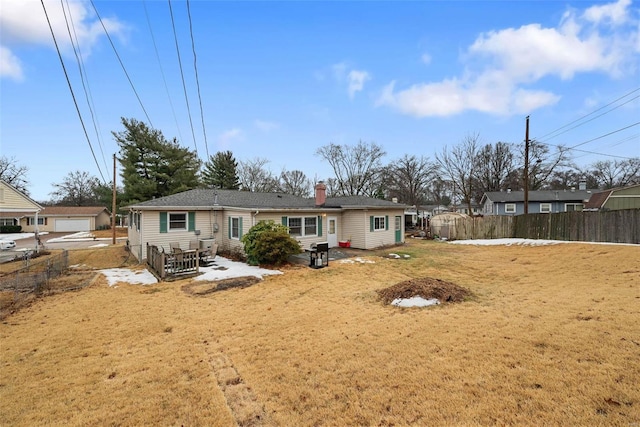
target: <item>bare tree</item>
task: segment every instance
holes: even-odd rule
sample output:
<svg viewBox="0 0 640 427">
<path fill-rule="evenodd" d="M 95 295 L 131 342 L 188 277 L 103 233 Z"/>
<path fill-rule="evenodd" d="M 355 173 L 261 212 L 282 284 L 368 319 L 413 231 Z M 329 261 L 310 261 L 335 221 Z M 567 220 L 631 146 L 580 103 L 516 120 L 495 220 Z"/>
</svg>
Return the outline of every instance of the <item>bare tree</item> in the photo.
<svg viewBox="0 0 640 427">
<path fill-rule="evenodd" d="M 274 192 L 279 191 L 279 182 L 265 166 L 269 161 L 263 158 L 256 158 L 249 160 L 239 162 L 238 175 L 241 190 L 255 192 Z"/>
<path fill-rule="evenodd" d="M 531 140 L 529 154 L 529 190 L 539 190 L 548 188 L 549 180 L 555 170 L 567 167 L 569 166 L 569 152 L 565 147 L 559 146 L 552 153 L 548 145 Z M 524 159 L 524 146 L 522 152 L 522 159 Z M 519 176 L 524 176 L 522 172 Z"/>
<path fill-rule="evenodd" d="M 5 156 L 0 156 L 0 178 L 24 194 L 29 195 L 27 188 L 28 184 L 27 177 L 28 167 L 19 165 L 15 158 L 9 158 Z"/>
<path fill-rule="evenodd" d="M 515 175 L 516 170 L 515 157 L 511 144 L 503 142 L 497 142 L 495 145 L 491 144 L 487 144 L 479 150 L 476 158 L 475 173 L 475 180 L 474 199 L 479 200 L 485 192 L 505 190 L 511 186 L 510 178 Z"/>
<path fill-rule="evenodd" d="M 631 158 L 623 160 L 615 160 L 597 161 L 591 165 L 590 169 L 592 174 L 598 181 L 600 188 L 607 189 L 640 183 L 640 158 Z"/>
<path fill-rule="evenodd" d="M 387 154 L 382 147 L 374 143 L 366 143 L 361 141 L 354 146 L 331 144 L 318 148 L 316 154 L 328 162 L 333 170 L 337 184 L 336 195 L 342 196 L 359 195 L 374 196 L 379 186 L 379 179 L 382 169 L 381 159 Z"/>
<path fill-rule="evenodd" d="M 53 198 L 56 204 L 61 204 L 73 206 L 90 206 L 98 203 L 98 196 L 95 191 L 100 185 L 99 181 L 96 177 L 92 176 L 87 172 L 81 171 L 74 171 L 65 176 L 62 183 L 54 183 L 53 186 L 57 189 L 50 194 Z"/>
<path fill-rule="evenodd" d="M 436 159 L 444 176 L 453 184 L 455 189 L 460 195 L 463 202 L 467 204 L 469 212 L 472 212 L 471 202 L 474 194 L 474 179 L 476 171 L 478 149 L 479 133 L 467 135 L 461 143 L 455 146 L 450 150 L 445 146 L 441 153 L 436 155 Z"/>
<path fill-rule="evenodd" d="M 310 179 L 302 171 L 298 170 L 287 171 L 283 170 L 280 175 L 280 190 L 284 193 L 302 197 L 308 197 L 310 196 L 313 185 Z"/>
<path fill-rule="evenodd" d="M 417 207 L 425 201 L 429 183 L 435 174 L 437 167 L 428 157 L 422 156 L 406 155 L 388 165 L 385 169 L 385 177 L 386 187 L 390 197 L 396 197 L 403 202 Z"/>
</svg>

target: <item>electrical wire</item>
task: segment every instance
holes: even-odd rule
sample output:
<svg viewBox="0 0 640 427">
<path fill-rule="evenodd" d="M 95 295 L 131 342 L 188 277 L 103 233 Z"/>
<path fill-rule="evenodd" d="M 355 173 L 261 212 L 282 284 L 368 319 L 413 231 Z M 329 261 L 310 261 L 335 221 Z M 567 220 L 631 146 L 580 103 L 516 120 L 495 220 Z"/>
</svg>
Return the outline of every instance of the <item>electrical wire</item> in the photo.
<svg viewBox="0 0 640 427">
<path fill-rule="evenodd" d="M 175 28 L 175 23 L 172 6 L 171 5 L 171 0 L 168 0 L 169 7 L 171 18 L 175 43 L 182 82 L 189 119 L 195 150 L 196 156 L 198 152 L 197 146 L 190 107 L 187 92 L 183 69 L 181 59 L 176 29 Z"/>
<path fill-rule="evenodd" d="M 95 5 L 94 0 L 89 0 L 103 29 L 117 58 L 134 93 L 141 107 L 150 126 L 150 127 L 154 127 L 149 116 L 140 98 L 121 58 L 116 49 L 112 39 L 107 30 L 99 14 Z"/>
<path fill-rule="evenodd" d="M 622 131 L 638 125 L 640 124 L 640 122 L 637 122 L 627 126 L 608 133 L 591 139 L 572 146 L 567 148 L 570 150 L 583 145 L 603 138 Z"/>
<path fill-rule="evenodd" d="M 60 0 L 60 2 L 70 40 L 78 66 L 81 81 L 87 104 L 91 117 L 94 129 L 106 171 L 110 168 L 107 166 L 99 130 L 94 112 L 94 108 L 88 84 L 88 80 L 82 59 L 82 55 L 80 51 L 80 47 L 75 29 L 72 15 L 68 0 L 66 0 L 67 8 L 69 14 L 68 19 L 63 0 Z M 99 167 L 99 171 L 106 185 L 106 181 Z M 71 33 L 71 27 L 73 30 L 73 37 Z M 70 29 L 69 20 L 72 24 Z"/>
<path fill-rule="evenodd" d="M 169 91 L 167 82 L 166 78 L 157 46 L 151 23 L 146 4 L 146 0 L 143 0 L 143 5 L 147 22 L 155 52 L 158 63 L 161 73 L 165 89 L 173 116 L 177 129 L 181 142 L 183 140 L 180 128 L 172 99 Z"/>
<path fill-rule="evenodd" d="M 637 92 L 640 91 L 640 87 L 639 87 L 631 91 L 612 101 L 605 105 L 564 125 L 536 139 L 542 143 L 546 137 L 566 128 L 567 127 L 572 125 L 591 115 L 596 113 Z M 561 134 L 559 134 L 551 137 L 546 140 L 551 139 Z M 622 105 L 616 107 L 609 111 L 612 111 L 617 108 L 625 104 Z M 633 100 L 638 98 L 637 95 Z M 573 128 L 580 126 L 579 124 Z M 631 101 L 627 101 L 626 103 Z M 607 113 L 603 113 L 603 115 Z M 601 115 L 597 116 L 600 117 Z"/>
<path fill-rule="evenodd" d="M 44 2 L 44 0 L 40 0 L 44 11 L 45 15 L 56 49 L 71 95 L 80 121 L 87 141 L 94 160 L 100 172 L 100 168 L 84 122 L 70 81 L 69 76 L 60 51 L 49 17 Z M 106 184 L 106 181 L 102 175 L 102 177 Z"/>
<path fill-rule="evenodd" d="M 191 40 L 192 49 L 194 61 L 194 66 L 196 83 L 200 109 L 201 120 L 207 159 L 209 159 L 209 154 L 207 137 L 205 125 L 204 117 L 201 94 L 199 80 L 198 76 L 197 59 L 195 46 L 190 8 L 190 0 L 186 0 L 187 11 L 189 23 L 189 27 Z"/>
</svg>

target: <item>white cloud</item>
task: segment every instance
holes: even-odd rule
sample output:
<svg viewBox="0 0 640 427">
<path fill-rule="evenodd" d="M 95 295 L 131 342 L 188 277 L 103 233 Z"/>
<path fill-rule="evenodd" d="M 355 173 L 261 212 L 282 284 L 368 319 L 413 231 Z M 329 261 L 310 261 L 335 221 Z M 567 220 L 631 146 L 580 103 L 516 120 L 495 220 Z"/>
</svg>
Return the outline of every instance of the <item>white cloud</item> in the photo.
<svg viewBox="0 0 640 427">
<path fill-rule="evenodd" d="M 0 78 L 6 77 L 19 81 L 23 79 L 23 73 L 21 64 L 19 59 L 8 49 L 0 45 Z"/>
<path fill-rule="evenodd" d="M 353 68 L 345 62 L 342 62 L 331 65 L 331 72 L 334 78 L 338 83 L 347 85 L 347 94 L 352 100 L 356 93 L 363 90 L 365 82 L 371 80 L 371 76 L 370 73 L 364 70 L 357 70 Z"/>
<path fill-rule="evenodd" d="M 631 0 L 619 0 L 619 2 L 602 5 L 593 6 L 585 10 L 583 17 L 587 20 L 596 23 L 609 22 L 614 25 L 618 25 L 627 21 L 628 17 L 628 12 L 627 8 L 631 5 Z"/>
<path fill-rule="evenodd" d="M 241 129 L 237 128 L 233 128 L 226 131 L 219 135 L 218 138 L 219 145 L 224 149 L 228 148 L 235 141 L 239 141 L 243 139 L 245 133 Z"/>
<path fill-rule="evenodd" d="M 9 50 L 13 58 L 18 56 L 14 51 L 22 45 L 41 45 L 55 47 L 42 5 L 39 0 L 11 0 L 2 2 L 2 12 L 0 16 L 0 37 L 3 49 Z M 99 39 L 104 36 L 104 31 L 93 10 L 88 8 L 88 3 L 75 0 L 69 0 L 68 9 L 65 9 L 69 25 L 73 24 L 73 33 L 77 38 L 81 54 L 86 58 L 90 53 L 92 48 Z M 46 10 L 59 46 L 62 51 L 68 54 L 72 53 L 65 16 L 59 2 L 45 1 Z M 113 17 L 102 17 L 103 24 L 112 37 L 123 37 L 126 29 L 123 23 Z M 4 64 L 5 53 L 3 53 L 3 68 Z"/>
<path fill-rule="evenodd" d="M 523 114 L 558 102 L 559 96 L 551 92 L 530 88 L 544 77 L 554 76 L 566 81 L 578 73 L 597 72 L 605 73 L 614 78 L 624 73 L 626 68 L 632 69 L 634 64 L 633 51 L 638 52 L 639 28 L 637 24 L 624 27 L 615 32 L 611 28 L 603 29 L 597 25 L 603 22 L 624 23 L 630 19 L 628 11 L 629 0 L 621 0 L 616 3 L 591 7 L 579 16 L 573 11 L 567 12 L 556 28 L 545 28 L 537 23 L 480 34 L 472 45 L 468 48 L 464 59 L 468 62 L 467 69 L 460 77 L 450 77 L 438 82 L 420 83 L 395 91 L 395 81 L 384 88 L 376 104 L 391 106 L 406 114 L 419 117 L 436 116 L 448 116 L 472 110 L 499 115 Z"/>
<path fill-rule="evenodd" d="M 270 132 L 270 131 L 278 129 L 280 126 L 278 123 L 269 121 L 261 120 L 260 121 L 259 119 L 254 121 L 254 125 L 260 130 L 264 132 Z"/>
<path fill-rule="evenodd" d="M 359 70 L 351 70 L 348 75 L 348 81 L 349 79 L 348 88 L 348 93 L 350 98 L 353 98 L 356 92 L 362 91 L 365 82 L 370 79 L 370 75 L 368 72 Z"/>
</svg>

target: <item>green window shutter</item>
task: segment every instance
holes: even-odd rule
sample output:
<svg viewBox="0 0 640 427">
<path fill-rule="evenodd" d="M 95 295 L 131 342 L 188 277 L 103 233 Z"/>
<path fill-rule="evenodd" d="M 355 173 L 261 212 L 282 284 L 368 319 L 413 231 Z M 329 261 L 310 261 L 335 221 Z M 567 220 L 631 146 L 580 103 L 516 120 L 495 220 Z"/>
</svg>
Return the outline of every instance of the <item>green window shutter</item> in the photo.
<svg viewBox="0 0 640 427">
<path fill-rule="evenodd" d="M 317 228 L 318 236 L 322 236 L 323 232 L 322 227 L 322 217 L 320 214 L 317 218 L 318 224 L 317 223 Z"/>
<path fill-rule="evenodd" d="M 374 230 L 374 216 L 370 216 L 370 232 L 373 232 Z"/>
<path fill-rule="evenodd" d="M 385 217 L 385 230 L 389 230 L 389 217 L 387 214 Z"/>
<path fill-rule="evenodd" d="M 281 222 L 282 220 L 282 225 L 287 226 L 288 226 L 288 220 L 287 216 L 282 216 Z"/>
<path fill-rule="evenodd" d="M 228 238 L 231 239 L 232 231 L 232 219 L 230 216 L 228 219 Z"/>
<path fill-rule="evenodd" d="M 167 233 L 167 212 L 160 212 L 160 233 Z"/>
<path fill-rule="evenodd" d="M 239 227 L 238 225 L 239 230 L 238 234 L 238 238 L 242 238 L 243 232 L 243 218 L 241 217 L 239 217 Z"/>
<path fill-rule="evenodd" d="M 188 231 L 194 231 L 195 229 L 195 217 L 196 213 L 194 212 L 188 212 Z"/>
</svg>

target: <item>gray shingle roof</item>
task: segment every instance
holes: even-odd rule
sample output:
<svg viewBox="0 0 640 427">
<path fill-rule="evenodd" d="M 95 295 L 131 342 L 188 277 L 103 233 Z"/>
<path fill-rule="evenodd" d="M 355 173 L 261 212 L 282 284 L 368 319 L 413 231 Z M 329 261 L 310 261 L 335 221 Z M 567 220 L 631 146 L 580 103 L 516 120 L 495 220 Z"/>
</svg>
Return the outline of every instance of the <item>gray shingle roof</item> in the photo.
<svg viewBox="0 0 640 427">
<path fill-rule="evenodd" d="M 214 206 L 229 208 L 270 209 L 310 209 L 315 208 L 315 198 L 305 198 L 282 193 L 262 193 L 241 191 L 235 190 L 195 189 L 127 206 L 136 209 L 163 208 L 210 208 Z M 388 201 L 362 196 L 343 197 L 327 198 L 323 208 L 336 209 L 347 207 L 353 208 L 376 207 L 393 207 L 402 209 L 406 206 Z"/>
<path fill-rule="evenodd" d="M 592 196 L 592 190 L 542 190 L 540 191 L 529 191 L 528 198 L 530 202 L 577 201 L 586 201 Z M 516 191 L 506 192 L 502 191 L 500 192 L 486 192 L 484 196 L 493 202 L 524 202 L 524 191 Z"/>
</svg>

